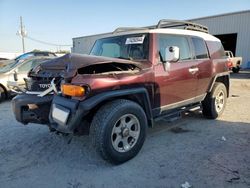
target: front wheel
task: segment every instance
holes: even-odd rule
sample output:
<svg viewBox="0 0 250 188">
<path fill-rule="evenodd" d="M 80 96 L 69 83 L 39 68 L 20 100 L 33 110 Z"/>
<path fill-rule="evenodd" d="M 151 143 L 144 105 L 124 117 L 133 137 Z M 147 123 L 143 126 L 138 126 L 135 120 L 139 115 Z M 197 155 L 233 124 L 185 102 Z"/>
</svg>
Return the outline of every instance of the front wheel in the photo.
<svg viewBox="0 0 250 188">
<path fill-rule="evenodd" d="M 4 90 L 0 85 L 0 102 L 6 99 L 6 95 Z"/>
<path fill-rule="evenodd" d="M 225 85 L 222 83 L 216 82 L 211 92 L 212 93 L 207 94 L 206 98 L 205 99 L 202 103 L 203 110 L 202 111 L 204 116 L 211 119 L 216 119 L 216 118 L 221 116 L 224 110 L 226 105 L 227 95 L 227 91 Z"/>
<path fill-rule="evenodd" d="M 144 110 L 136 103 L 132 101 L 120 99 L 109 103 L 100 108 L 94 117 L 91 126 L 90 130 L 90 134 L 93 140 L 94 146 L 99 154 L 106 160 L 116 164 L 122 163 L 136 156 L 142 147 L 146 136 L 147 122 L 146 116 Z"/>
</svg>

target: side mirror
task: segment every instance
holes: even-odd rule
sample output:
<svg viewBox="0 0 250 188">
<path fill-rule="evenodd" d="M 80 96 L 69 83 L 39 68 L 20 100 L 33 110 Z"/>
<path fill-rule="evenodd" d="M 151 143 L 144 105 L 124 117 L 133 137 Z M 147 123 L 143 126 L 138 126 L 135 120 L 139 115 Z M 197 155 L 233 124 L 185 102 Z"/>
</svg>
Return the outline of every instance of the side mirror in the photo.
<svg viewBox="0 0 250 188">
<path fill-rule="evenodd" d="M 18 81 L 18 77 L 17 72 L 15 69 L 13 76 L 14 76 L 14 81 Z"/>
<path fill-rule="evenodd" d="M 164 66 L 165 70 L 167 70 L 170 65 L 168 64 L 172 62 L 177 62 L 179 60 L 180 56 L 180 52 L 179 47 L 175 46 L 169 46 L 171 47 L 166 47 L 165 52 L 163 55 L 161 52 L 161 56 Z"/>
<path fill-rule="evenodd" d="M 180 52 L 179 47 L 175 46 L 169 46 L 171 47 L 167 47 L 165 50 L 165 53 L 163 57 L 162 57 L 163 59 L 164 64 L 166 62 L 176 62 L 178 61 L 180 56 Z"/>
</svg>

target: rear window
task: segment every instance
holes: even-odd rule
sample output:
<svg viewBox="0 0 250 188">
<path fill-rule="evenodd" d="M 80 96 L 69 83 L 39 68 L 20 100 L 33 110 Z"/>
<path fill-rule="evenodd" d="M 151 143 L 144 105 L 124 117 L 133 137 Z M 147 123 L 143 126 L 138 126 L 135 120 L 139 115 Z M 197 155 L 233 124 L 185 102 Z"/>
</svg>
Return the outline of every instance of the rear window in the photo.
<svg viewBox="0 0 250 188">
<path fill-rule="evenodd" d="M 203 39 L 197 38 L 192 38 L 193 46 L 194 44 L 195 58 L 198 59 L 203 59 L 208 58 L 208 53 L 207 48 L 205 44 L 205 41 Z"/>
</svg>

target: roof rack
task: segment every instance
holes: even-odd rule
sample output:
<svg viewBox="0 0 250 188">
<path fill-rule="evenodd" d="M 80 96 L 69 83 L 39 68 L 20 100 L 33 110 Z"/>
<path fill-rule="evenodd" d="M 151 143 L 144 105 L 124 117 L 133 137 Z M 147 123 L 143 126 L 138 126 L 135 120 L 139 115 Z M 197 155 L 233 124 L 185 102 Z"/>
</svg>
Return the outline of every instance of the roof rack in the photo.
<svg viewBox="0 0 250 188">
<path fill-rule="evenodd" d="M 167 19 L 163 19 L 159 21 L 157 25 L 150 26 L 144 27 L 120 27 L 116 29 L 115 29 L 113 33 L 128 31 L 145 30 L 153 29 L 166 28 L 177 28 L 189 30 L 198 31 L 208 33 L 208 27 L 195 23 L 186 21 L 176 20 Z"/>
<path fill-rule="evenodd" d="M 150 28 L 144 27 L 120 27 L 116 29 L 112 32 L 115 33 L 127 31 L 131 31 L 142 30 L 147 30 Z"/>
<path fill-rule="evenodd" d="M 156 28 L 171 28 L 182 27 L 183 29 L 190 30 L 199 31 L 203 32 L 208 33 L 208 27 L 195 23 L 186 21 L 174 20 L 166 19 L 162 19 L 164 20 L 160 20 L 156 26 Z"/>
</svg>

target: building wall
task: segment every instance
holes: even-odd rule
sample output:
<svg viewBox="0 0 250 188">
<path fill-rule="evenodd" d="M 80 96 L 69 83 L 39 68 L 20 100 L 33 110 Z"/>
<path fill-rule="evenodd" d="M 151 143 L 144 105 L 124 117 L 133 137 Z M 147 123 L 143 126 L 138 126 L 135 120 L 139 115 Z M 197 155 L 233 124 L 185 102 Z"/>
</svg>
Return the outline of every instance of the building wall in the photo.
<svg viewBox="0 0 250 188">
<path fill-rule="evenodd" d="M 214 35 L 237 33 L 236 55 L 236 56 L 240 56 L 243 57 L 243 63 L 242 67 L 245 68 L 250 68 L 250 11 L 242 11 L 244 12 L 240 12 L 222 15 L 195 19 L 189 20 L 204 25 L 208 26 L 209 30 L 210 33 Z"/>
<path fill-rule="evenodd" d="M 4 52 L 0 52 L 0 58 L 13 59 L 22 54 L 23 53 L 16 53 Z"/>
<path fill-rule="evenodd" d="M 111 33 L 106 33 L 102 34 L 96 35 L 82 37 L 74 38 L 73 39 L 73 45 L 72 52 L 75 53 L 85 54 L 89 54 L 92 48 L 92 47 L 97 39 L 106 37 L 111 36 Z"/>
</svg>

